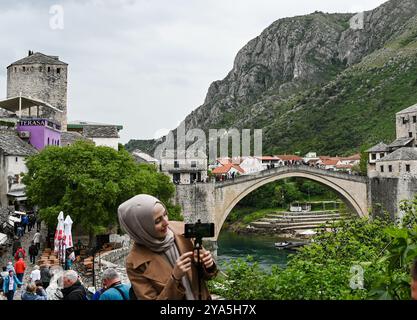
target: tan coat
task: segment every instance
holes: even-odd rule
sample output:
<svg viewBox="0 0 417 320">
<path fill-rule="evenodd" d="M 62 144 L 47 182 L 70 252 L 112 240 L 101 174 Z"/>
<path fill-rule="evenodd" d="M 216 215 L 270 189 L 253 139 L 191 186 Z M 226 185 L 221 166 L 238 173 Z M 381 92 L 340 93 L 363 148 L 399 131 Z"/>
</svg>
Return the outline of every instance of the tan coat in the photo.
<svg viewBox="0 0 417 320">
<path fill-rule="evenodd" d="M 159 254 L 152 251 L 143 245 L 134 244 L 126 260 L 126 265 L 127 273 L 133 289 L 136 295 L 139 300 L 181 300 L 185 299 L 185 289 L 181 282 L 175 281 L 172 277 L 173 268 L 163 253 Z M 180 255 L 193 250 L 193 245 L 191 241 L 183 236 L 180 230 L 184 230 L 181 223 L 175 222 L 170 222 L 170 229 L 174 231 L 175 241 Z M 198 299 L 198 289 L 197 266 L 193 264 L 191 270 L 185 275 L 189 278 L 192 290 L 196 299 Z M 211 299 L 208 289 L 204 280 L 201 282 L 201 292 L 203 301 Z M 211 273 L 204 269 L 204 274 L 203 279 L 207 280 L 215 277 L 218 271 L 215 266 Z"/>
</svg>

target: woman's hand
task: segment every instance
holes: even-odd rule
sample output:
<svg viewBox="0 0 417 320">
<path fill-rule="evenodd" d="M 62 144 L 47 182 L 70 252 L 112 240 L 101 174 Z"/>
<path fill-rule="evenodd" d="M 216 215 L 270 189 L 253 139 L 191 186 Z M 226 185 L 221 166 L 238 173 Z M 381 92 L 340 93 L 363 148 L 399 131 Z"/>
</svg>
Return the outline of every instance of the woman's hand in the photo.
<svg viewBox="0 0 417 320">
<path fill-rule="evenodd" d="M 187 272 L 191 269 L 191 260 L 193 253 L 192 251 L 188 252 L 187 252 L 182 255 L 177 259 L 176 264 L 173 270 L 173 275 L 176 280 L 180 280 L 185 274 Z"/>
<path fill-rule="evenodd" d="M 214 262 L 214 261 L 210 252 L 211 251 L 206 250 L 203 248 L 201 249 L 200 250 L 200 261 L 204 266 L 207 269 L 213 266 Z M 197 253 L 195 250 L 194 257 L 195 261 L 198 261 Z"/>
</svg>

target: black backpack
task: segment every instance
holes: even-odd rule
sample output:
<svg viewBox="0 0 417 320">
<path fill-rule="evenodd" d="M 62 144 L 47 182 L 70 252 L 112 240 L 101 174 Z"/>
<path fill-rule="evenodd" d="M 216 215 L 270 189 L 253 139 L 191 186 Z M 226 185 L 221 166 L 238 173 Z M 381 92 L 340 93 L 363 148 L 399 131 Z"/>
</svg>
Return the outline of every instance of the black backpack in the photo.
<svg viewBox="0 0 417 320">
<path fill-rule="evenodd" d="M 129 290 L 129 299 L 132 300 L 138 300 L 132 286 L 131 286 Z"/>
</svg>

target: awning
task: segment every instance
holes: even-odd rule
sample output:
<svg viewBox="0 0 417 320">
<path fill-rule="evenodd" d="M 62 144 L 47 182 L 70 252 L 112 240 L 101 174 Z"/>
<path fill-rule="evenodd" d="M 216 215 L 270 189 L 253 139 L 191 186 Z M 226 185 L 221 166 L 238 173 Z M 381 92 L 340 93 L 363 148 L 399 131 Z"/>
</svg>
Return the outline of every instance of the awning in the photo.
<svg viewBox="0 0 417 320">
<path fill-rule="evenodd" d="M 9 222 L 14 222 L 12 223 L 16 222 L 20 223 L 21 222 L 21 218 L 19 217 L 9 216 Z"/>
<path fill-rule="evenodd" d="M 13 112 L 18 112 L 19 110 L 23 110 L 38 106 L 46 107 L 58 112 L 62 113 L 63 111 L 56 108 L 51 105 L 50 104 L 40 100 L 28 97 L 21 96 L 23 97 L 16 97 L 10 98 L 3 100 L 0 101 L 0 108 Z"/>
<path fill-rule="evenodd" d="M 26 190 L 17 190 L 15 191 L 11 191 L 7 193 L 7 196 L 16 197 L 24 197 L 26 196 L 25 191 Z"/>
</svg>

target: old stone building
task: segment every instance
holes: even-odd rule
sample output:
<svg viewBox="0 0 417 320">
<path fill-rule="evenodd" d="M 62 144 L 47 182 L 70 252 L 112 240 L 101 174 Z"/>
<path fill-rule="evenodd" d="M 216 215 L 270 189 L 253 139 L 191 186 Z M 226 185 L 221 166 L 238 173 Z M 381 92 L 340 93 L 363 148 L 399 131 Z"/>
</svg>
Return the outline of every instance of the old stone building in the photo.
<svg viewBox="0 0 417 320">
<path fill-rule="evenodd" d="M 56 113 L 50 108 L 45 108 L 41 107 L 41 111 L 38 117 L 54 120 L 60 124 L 62 131 L 66 131 L 67 123 L 67 86 L 68 64 L 59 60 L 59 57 L 46 55 L 42 53 L 29 51 L 28 56 L 13 63 L 7 67 L 7 99 L 22 96 L 38 99 L 45 102 L 62 111 L 62 113 Z M 21 114 L 28 117 L 32 110 L 26 110 Z"/>
<path fill-rule="evenodd" d="M 400 209 L 400 202 L 403 200 L 412 200 L 416 194 L 417 190 L 417 149 L 416 144 L 417 138 L 417 104 L 396 113 L 396 140 L 388 145 L 381 143 L 367 150 L 369 155 L 368 164 L 368 176 L 370 179 L 370 187 L 371 201 L 375 210 L 379 205 L 379 208 L 390 213 L 392 217 L 401 218 L 404 213 Z"/>
</svg>

